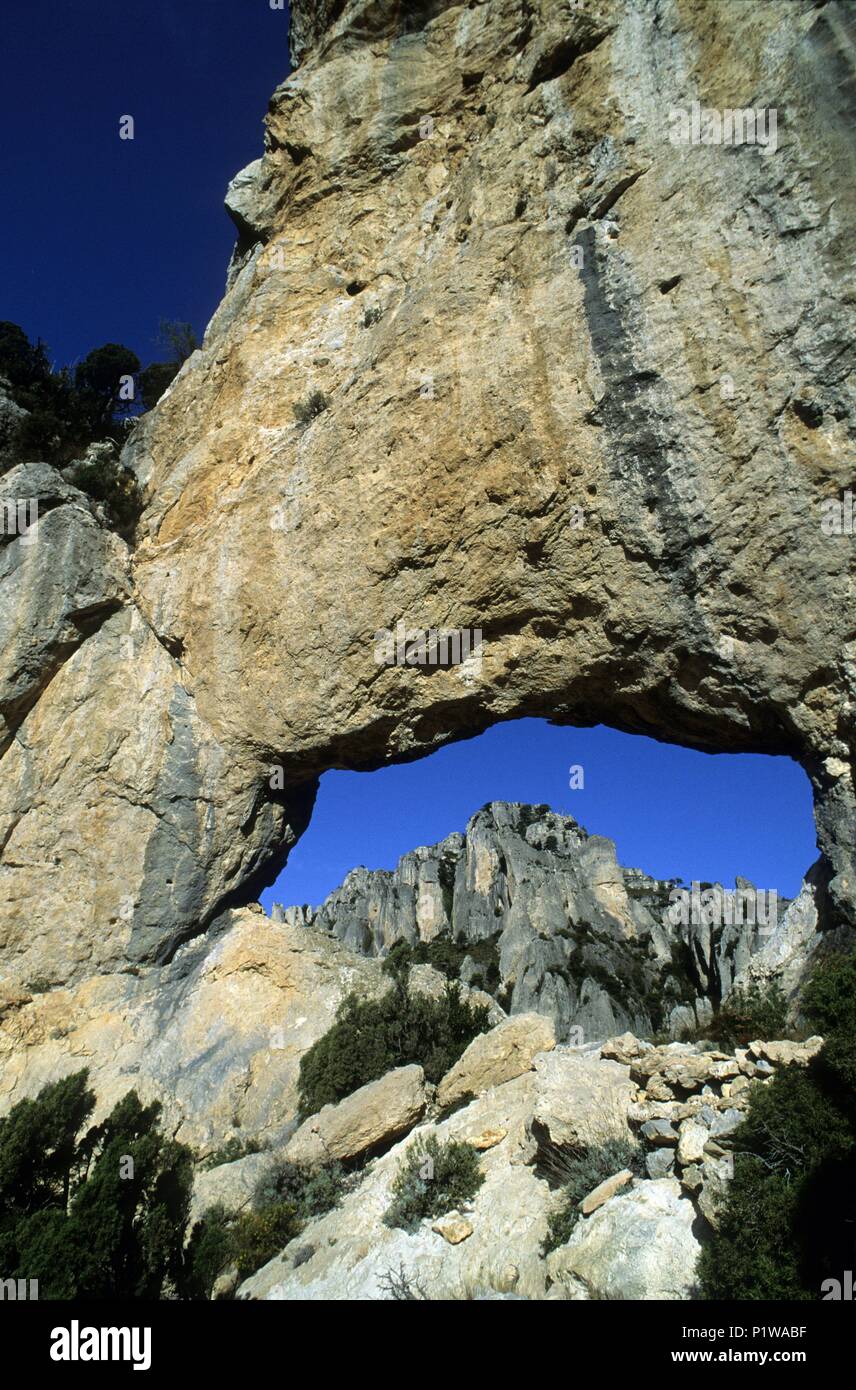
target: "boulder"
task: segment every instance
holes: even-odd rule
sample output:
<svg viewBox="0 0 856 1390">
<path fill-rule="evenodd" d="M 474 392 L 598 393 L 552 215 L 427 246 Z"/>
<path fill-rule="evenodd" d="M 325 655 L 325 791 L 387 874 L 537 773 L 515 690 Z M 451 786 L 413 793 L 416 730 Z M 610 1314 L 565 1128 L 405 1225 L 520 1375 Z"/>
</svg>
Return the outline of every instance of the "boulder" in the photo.
<svg viewBox="0 0 856 1390">
<path fill-rule="evenodd" d="M 194 1176 L 189 1229 L 211 1206 L 222 1205 L 227 1211 L 236 1212 L 249 1206 L 256 1186 L 273 1161 L 273 1154 L 260 1152 L 246 1155 L 240 1159 L 208 1169 L 198 1169 Z"/>
<path fill-rule="evenodd" d="M 701 1165 L 696 1162 L 685 1167 L 680 1175 L 681 1186 L 687 1191 L 693 1194 L 697 1192 L 701 1189 L 703 1181 L 703 1170 Z"/>
<path fill-rule="evenodd" d="M 704 1151 L 705 1143 L 710 1139 L 710 1132 L 705 1125 L 696 1120 L 691 1119 L 683 1122 L 680 1128 L 677 1152 L 678 1161 L 682 1164 L 693 1164 L 701 1161 Z"/>
<path fill-rule="evenodd" d="M 620 1036 L 608 1039 L 601 1045 L 600 1052 L 602 1057 L 612 1059 L 625 1064 L 630 1063 L 647 1051 L 651 1050 L 652 1044 L 637 1038 L 631 1033 L 627 1032 Z"/>
<path fill-rule="evenodd" d="M 644 1123 L 641 1128 L 641 1134 L 649 1143 L 657 1145 L 678 1145 L 678 1134 L 671 1122 L 667 1119 L 652 1119 Z"/>
<path fill-rule="evenodd" d="M 716 1156 L 705 1153 L 702 1169 L 703 1184 L 697 1198 L 699 1210 L 714 1229 L 718 1228 L 721 1211 L 727 1196 L 728 1185 L 733 1175 L 733 1160 L 730 1155 Z"/>
<path fill-rule="evenodd" d="M 453 1210 L 434 1222 L 431 1229 L 436 1233 L 441 1235 L 450 1245 L 458 1245 L 473 1234 L 473 1226 L 460 1212 Z"/>
<path fill-rule="evenodd" d="M 285 1157 L 290 1161 L 307 1164 L 318 1164 L 335 1159 L 349 1160 L 374 1152 L 400 1138 L 411 1130 L 425 1112 L 426 1098 L 423 1068 L 417 1065 L 410 1065 L 392 1070 L 381 1078 L 362 1087 L 336 1104 L 327 1105 L 300 1126 L 285 1147 Z"/>
<path fill-rule="evenodd" d="M 667 1177 L 673 1171 L 675 1162 L 675 1154 L 673 1149 L 667 1148 L 656 1148 L 647 1153 L 645 1159 L 646 1172 L 649 1178 L 656 1179 Z"/>
<path fill-rule="evenodd" d="M 745 1119 L 744 1111 L 731 1107 L 717 1112 L 710 1127 L 710 1136 L 715 1139 L 731 1135 Z"/>
<path fill-rule="evenodd" d="M 807 1066 L 811 1059 L 818 1054 L 823 1045 L 824 1039 L 816 1035 L 801 1042 L 787 1040 L 777 1041 L 758 1041 L 750 1043 L 749 1051 L 756 1059 L 764 1059 L 775 1066 L 782 1065 L 792 1065 Z"/>
<path fill-rule="evenodd" d="M 614 1300 L 682 1300 L 691 1297 L 700 1245 L 692 1230 L 695 1214 L 692 1202 L 682 1196 L 680 1184 L 672 1178 L 641 1182 L 630 1191 L 616 1195 L 589 1218 L 578 1222 L 567 1244 L 552 1252 L 547 1258 L 548 1277 L 563 1286 L 572 1296 L 582 1288 L 591 1297 Z"/>
<path fill-rule="evenodd" d="M 634 1089 L 626 1067 L 613 1061 L 585 1055 L 560 1046 L 554 1051 L 538 1056 L 534 1062 L 536 1094 L 531 1123 L 537 1133 L 546 1133 L 553 1145 L 588 1146 L 601 1144 L 608 1139 L 633 1139 L 626 1114 Z"/>
<path fill-rule="evenodd" d="M 536 1056 L 555 1047 L 555 1034 L 551 1019 L 538 1014 L 521 1014 L 508 1018 L 490 1031 L 474 1038 L 460 1058 L 439 1083 L 436 1099 L 440 1108 L 446 1108 L 469 1093 L 476 1095 L 485 1090 L 509 1080 L 529 1070 Z"/>
<path fill-rule="evenodd" d="M 600 1207 L 633 1179 L 633 1172 L 629 1169 L 624 1169 L 606 1179 L 593 1189 L 580 1203 L 580 1210 L 583 1215 L 589 1215 Z"/>
</svg>

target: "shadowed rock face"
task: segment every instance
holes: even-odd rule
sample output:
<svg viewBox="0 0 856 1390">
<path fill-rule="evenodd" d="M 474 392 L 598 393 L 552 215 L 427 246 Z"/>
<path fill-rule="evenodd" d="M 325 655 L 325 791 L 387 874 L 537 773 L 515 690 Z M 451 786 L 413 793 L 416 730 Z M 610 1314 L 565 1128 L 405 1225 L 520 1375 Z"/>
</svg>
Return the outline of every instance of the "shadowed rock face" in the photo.
<svg viewBox="0 0 856 1390">
<path fill-rule="evenodd" d="M 78 981 L 129 962 L 163 962 L 228 904 L 249 900 L 277 873 L 309 817 L 318 776 L 328 767 L 376 768 L 521 714 L 612 725 L 705 749 L 787 753 L 803 762 L 815 790 L 825 924 L 854 920 L 852 536 L 823 534 L 821 504 L 851 485 L 854 411 L 850 354 L 854 201 L 852 17 L 842 5 L 776 0 L 761 7 L 665 0 L 410 5 L 352 2 L 296 5 L 294 39 L 301 66 L 273 94 L 262 156 L 229 195 L 241 235 L 226 295 L 197 351 L 125 451 L 149 498 L 133 553 L 94 544 L 93 612 L 71 640 L 59 601 L 42 671 L 9 674 L 14 731 L 0 777 L 0 966 L 6 981 Z M 377 662 L 375 634 L 402 621 L 409 628 L 482 629 L 482 662 L 428 667 Z M 670 110 L 706 107 L 777 109 L 776 145 L 672 144 Z M 1 571 L 17 613 L 36 613 L 57 566 L 31 563 Z M 82 517 L 64 500 L 41 540 L 62 565 Z"/>
</svg>

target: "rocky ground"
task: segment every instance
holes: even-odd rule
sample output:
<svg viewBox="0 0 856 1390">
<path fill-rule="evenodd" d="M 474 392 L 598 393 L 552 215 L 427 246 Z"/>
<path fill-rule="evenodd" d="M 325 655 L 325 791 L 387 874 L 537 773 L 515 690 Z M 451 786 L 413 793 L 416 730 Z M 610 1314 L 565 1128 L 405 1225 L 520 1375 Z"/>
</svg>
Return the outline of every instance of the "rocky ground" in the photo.
<svg viewBox="0 0 856 1390">
<path fill-rule="evenodd" d="M 764 1085 L 780 1064 L 805 1065 L 823 1041 L 755 1043 L 730 1055 L 706 1046 L 672 1043 L 658 1048 L 629 1034 L 587 1047 L 557 1046 L 544 1016 L 520 1014 L 476 1039 L 437 1089 L 425 1086 L 419 1066 L 400 1068 L 307 1120 L 282 1150 L 250 1156 L 200 1175 L 195 1196 L 197 1212 L 218 1201 L 240 1208 L 267 1166 L 282 1158 L 317 1162 L 322 1155 L 352 1163 L 376 1152 L 338 1208 L 309 1223 L 297 1239 L 237 1289 L 237 1297 L 257 1299 L 331 1299 L 521 1297 L 535 1299 L 684 1299 L 692 1296 L 699 1245 L 715 1216 L 730 1174 L 729 1144 L 755 1086 Z M 423 1221 L 413 1234 L 384 1224 L 394 1180 L 410 1144 L 429 1136 L 468 1143 L 477 1151 L 484 1182 L 470 1205 Z M 586 1195 L 569 1241 L 544 1256 L 549 1218 L 561 1196 L 543 1165 L 556 1151 L 610 1140 L 629 1140 L 638 1145 L 645 1176 L 619 1169 Z M 444 1118 L 444 1110 L 469 1094 L 470 1101 Z M 226 1277 L 219 1291 L 233 1291 L 237 1280 Z"/>
</svg>

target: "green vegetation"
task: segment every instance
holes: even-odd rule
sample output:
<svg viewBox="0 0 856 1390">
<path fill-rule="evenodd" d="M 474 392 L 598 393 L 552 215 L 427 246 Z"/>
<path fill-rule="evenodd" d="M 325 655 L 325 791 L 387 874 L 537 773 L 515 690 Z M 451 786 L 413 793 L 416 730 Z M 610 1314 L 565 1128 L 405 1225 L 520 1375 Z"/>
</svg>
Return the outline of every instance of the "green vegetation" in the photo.
<svg viewBox="0 0 856 1390">
<path fill-rule="evenodd" d="M 185 322 L 166 320 L 161 320 L 159 331 L 159 340 L 166 353 L 166 360 L 154 362 L 140 372 L 137 381 L 139 391 L 146 409 L 151 410 L 175 378 L 184 362 L 200 346 L 191 325 Z"/>
<path fill-rule="evenodd" d="M 142 498 L 139 487 L 133 474 L 120 466 L 117 454 L 105 452 L 102 456 L 81 463 L 70 470 L 69 481 L 94 500 L 103 503 L 108 525 L 129 540 L 141 510 Z"/>
<path fill-rule="evenodd" d="M 393 1201 L 383 1217 L 387 1225 L 413 1232 L 423 1219 L 437 1217 L 459 1208 L 473 1198 L 484 1180 L 476 1151 L 468 1144 L 455 1141 L 441 1142 L 432 1134 L 427 1138 L 417 1138 L 409 1147 L 392 1185 Z"/>
<path fill-rule="evenodd" d="M 574 922 L 571 929 L 573 947 L 564 966 L 553 967 L 556 973 L 561 975 L 579 992 L 586 977 L 595 982 L 622 1008 L 630 1014 L 648 1018 L 655 1031 L 662 1026 L 666 1008 L 671 1006 L 668 995 L 664 991 L 657 971 L 648 957 L 646 943 L 630 939 L 622 939 L 587 922 Z"/>
<path fill-rule="evenodd" d="M 316 1168 L 283 1161 L 267 1170 L 257 1184 L 250 1209 L 239 1213 L 230 1213 L 221 1205 L 210 1209 L 194 1227 L 188 1247 L 185 1287 L 188 1296 L 195 1299 L 209 1299 L 217 1276 L 234 1264 L 241 1279 L 247 1278 L 276 1255 L 301 1232 L 306 1222 L 332 1209 L 348 1189 L 350 1179 L 341 1165 L 335 1162 Z"/>
<path fill-rule="evenodd" d="M 337 1162 L 318 1168 L 286 1163 L 271 1166 L 258 1182 L 249 1211 L 235 1214 L 216 1206 L 195 1224 L 185 1250 L 193 1175 L 193 1154 L 189 1148 L 166 1137 L 159 1129 L 160 1105 L 143 1106 L 134 1091 L 125 1096 L 100 1125 L 89 1125 L 96 1100 L 84 1070 L 45 1087 L 34 1100 L 22 1100 L 0 1124 L 0 1278 L 39 1280 L 39 1299 L 209 1298 L 217 1276 L 231 1264 L 245 1278 L 280 1251 L 310 1219 L 336 1206 L 352 1179 Z M 234 1144 L 221 1151 L 225 1162 L 238 1156 Z"/>
<path fill-rule="evenodd" d="M 140 511 L 141 500 L 135 479 L 119 465 L 118 454 L 137 406 L 151 408 L 197 343 L 189 324 L 161 322 L 161 339 L 170 355 L 170 361 L 154 363 L 142 371 L 139 358 L 130 348 L 111 342 L 93 350 L 72 368 L 53 369 L 43 342 L 31 343 L 22 329 L 14 323 L 0 321 L 0 374 L 9 384 L 12 400 L 27 413 L 4 444 L 8 468 L 17 462 L 45 461 L 59 468 L 78 463 L 71 481 L 104 506 L 107 522 L 122 534 L 129 537 Z M 112 445 L 93 458 L 82 461 L 92 443 Z"/>
<path fill-rule="evenodd" d="M 747 987 L 735 989 L 709 1022 L 699 1032 L 728 1050 L 747 1046 L 749 1042 L 758 1039 L 765 1040 L 782 1039 L 789 1036 L 787 1029 L 787 1001 L 779 986 L 774 983 L 762 987 L 754 982 Z"/>
<path fill-rule="evenodd" d="M 224 1145 L 208 1154 L 200 1165 L 202 1170 L 208 1170 L 237 1161 L 244 1157 L 259 1151 L 258 1142 L 252 1139 L 242 1140 L 233 1135 Z"/>
<path fill-rule="evenodd" d="M 352 993 L 341 1003 L 334 1025 L 301 1059 L 299 1078 L 300 1113 L 303 1117 L 317 1112 L 324 1104 L 333 1103 L 392 1069 L 412 1063 L 422 1064 L 427 1080 L 435 1084 L 456 1061 L 475 1036 L 488 1028 L 488 1007 L 463 1002 L 458 985 L 449 983 L 441 999 L 433 999 L 409 989 L 402 975 L 394 977 L 392 988 L 378 1000 L 364 1000 Z"/>
<path fill-rule="evenodd" d="M 782 1067 L 766 1086 L 753 1088 L 747 1117 L 733 1138 L 735 1168 L 714 1235 L 702 1251 L 698 1270 L 702 1297 L 721 1300 L 818 1299 L 822 1282 L 852 1267 L 856 1196 L 856 955 L 831 957 L 815 971 L 805 993 L 803 1008 L 808 1023 L 826 1036 L 825 1046 L 807 1068 Z"/>
<path fill-rule="evenodd" d="M 337 1205 L 348 1186 L 349 1180 L 344 1167 L 337 1161 L 332 1161 L 318 1168 L 283 1160 L 269 1169 L 259 1181 L 254 1196 L 254 1204 L 259 1209 L 282 1202 L 291 1205 L 300 1220 L 305 1221 L 325 1213 Z"/>
<path fill-rule="evenodd" d="M 627 1140 L 609 1140 L 599 1144 L 581 1147 L 551 1146 L 539 1155 L 538 1172 L 552 1184 L 561 1187 L 561 1199 L 549 1217 L 548 1232 L 543 1249 L 545 1254 L 566 1243 L 570 1237 L 579 1215 L 579 1204 L 591 1191 L 608 1178 L 627 1168 L 639 1176 L 644 1172 L 643 1156 L 639 1146 Z"/>
<path fill-rule="evenodd" d="M 306 397 L 294 403 L 293 408 L 295 419 L 299 425 L 306 427 L 326 409 L 329 403 L 324 393 L 316 389 Z"/>
<path fill-rule="evenodd" d="M 160 1105 L 143 1106 L 134 1091 L 125 1096 L 99 1126 L 87 1127 L 96 1101 L 84 1070 L 45 1087 L 34 1100 L 22 1100 L 0 1124 L 0 1269 L 4 1278 L 38 1279 L 40 1299 L 157 1298 L 175 1296 L 182 1286 L 184 1234 L 187 1226 L 192 1178 L 191 1150 L 165 1137 L 158 1128 Z"/>
<path fill-rule="evenodd" d="M 478 968 L 471 978 L 472 986 L 493 993 L 501 984 L 499 965 L 498 933 L 490 938 L 470 942 L 463 938 L 453 941 L 447 936 L 440 936 L 429 942 L 420 941 L 414 944 L 399 940 L 390 950 L 383 964 L 384 972 L 396 977 L 406 973 L 412 965 L 428 964 L 443 974 L 451 981 L 458 980 L 465 960 L 468 956 Z"/>
</svg>

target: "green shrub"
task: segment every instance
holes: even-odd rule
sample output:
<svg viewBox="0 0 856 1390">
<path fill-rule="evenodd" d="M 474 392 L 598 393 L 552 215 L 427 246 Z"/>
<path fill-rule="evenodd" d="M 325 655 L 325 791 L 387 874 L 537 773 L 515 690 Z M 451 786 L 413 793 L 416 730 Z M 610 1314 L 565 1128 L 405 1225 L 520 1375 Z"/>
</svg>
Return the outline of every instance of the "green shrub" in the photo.
<svg viewBox="0 0 856 1390">
<path fill-rule="evenodd" d="M 852 1255 L 852 1238 L 846 1234 L 856 1215 L 853 1196 L 856 1174 L 853 1126 L 811 1072 L 790 1066 L 779 1071 L 767 1086 L 754 1088 L 747 1118 L 734 1137 L 735 1168 L 714 1238 L 703 1248 L 698 1268 L 701 1296 L 711 1299 L 763 1300 L 770 1299 L 817 1299 L 823 1278 L 840 1273 Z"/>
<path fill-rule="evenodd" d="M 160 1105 L 143 1106 L 133 1091 L 120 1100 L 102 1124 L 86 1129 L 95 1101 L 85 1070 L 44 1088 L 34 1100 L 20 1101 L 0 1124 L 0 1266 L 4 1278 L 38 1279 L 41 1299 L 160 1298 L 180 1288 L 183 1272 L 183 1248 L 192 1184 L 192 1156 L 189 1149 L 164 1136 L 158 1128 Z"/>
<path fill-rule="evenodd" d="M 396 978 L 391 989 L 378 1000 L 366 1001 L 351 993 L 340 1006 L 334 1025 L 301 1059 L 299 1078 L 300 1113 L 303 1117 L 313 1114 L 325 1104 L 333 1103 L 392 1069 L 412 1063 L 422 1064 L 427 1080 L 435 1084 L 458 1059 L 472 1039 L 488 1027 L 488 1007 L 463 1001 L 457 984 L 448 984 L 441 999 L 432 999 L 409 989 L 402 978 Z"/>
<path fill-rule="evenodd" d="M 464 939 L 453 941 L 445 934 L 427 942 L 420 941 L 413 944 L 400 940 L 388 952 L 382 968 L 385 973 L 395 977 L 405 977 L 412 965 L 428 964 L 452 981 L 458 980 L 465 960 L 469 957 L 481 970 L 471 981 L 473 987 L 481 987 L 492 993 L 500 983 L 498 935 L 471 942 Z"/>
<path fill-rule="evenodd" d="M 345 1169 L 337 1160 L 319 1167 L 313 1167 L 284 1160 L 272 1166 L 261 1178 L 255 1189 L 253 1204 L 258 1211 L 270 1206 L 285 1203 L 292 1206 L 299 1220 L 306 1221 L 324 1214 L 336 1206 L 349 1185 Z"/>
<path fill-rule="evenodd" d="M 207 1155 L 200 1166 L 203 1171 L 207 1171 L 219 1166 L 235 1162 L 259 1151 L 259 1143 L 253 1139 L 242 1140 L 233 1135 L 223 1146 Z"/>
<path fill-rule="evenodd" d="M 142 509 L 142 496 L 134 475 L 120 465 L 118 458 L 101 457 L 92 461 L 82 463 L 71 470 L 70 481 L 94 500 L 103 503 L 110 526 L 129 539 Z"/>
<path fill-rule="evenodd" d="M 206 1210 L 202 1219 L 194 1224 L 185 1254 L 185 1272 L 182 1287 L 183 1297 L 194 1301 L 210 1299 L 216 1279 L 233 1261 L 235 1248 L 232 1230 L 234 1218 L 221 1204 Z"/>
<path fill-rule="evenodd" d="M 702 1297 L 727 1300 L 818 1299 L 823 1280 L 841 1276 L 842 1271 L 853 1266 L 853 1231 L 856 1227 L 856 1091 L 854 1087 L 854 985 L 856 981 L 856 956 L 832 957 L 815 970 L 805 992 L 803 1010 L 810 1023 L 827 1031 L 825 1046 L 807 1068 L 782 1067 L 767 1085 L 752 1088 L 747 1117 L 730 1142 L 735 1151 L 735 1171 L 718 1218 L 718 1227 L 701 1252 L 698 1269 Z"/>
<path fill-rule="evenodd" d="M 289 1202 L 277 1202 L 257 1211 L 244 1212 L 236 1217 L 231 1228 L 231 1263 L 235 1264 L 242 1279 L 249 1277 L 281 1251 L 302 1229 L 302 1223 L 294 1207 Z"/>
<path fill-rule="evenodd" d="M 321 391 L 315 390 L 303 399 L 294 403 L 293 412 L 297 423 L 305 427 L 321 414 L 328 407 L 328 401 L 326 397 Z"/>
<path fill-rule="evenodd" d="M 561 1187 L 561 1201 L 549 1216 L 548 1233 L 543 1246 L 545 1254 L 567 1242 L 579 1216 L 579 1204 L 591 1191 L 608 1178 L 626 1168 L 641 1176 L 644 1170 L 643 1156 L 639 1147 L 628 1140 L 609 1140 L 601 1144 L 578 1148 L 551 1145 L 539 1154 L 538 1171 L 552 1184 Z"/>
<path fill-rule="evenodd" d="M 195 1299 L 207 1299 L 219 1274 L 231 1265 L 235 1265 L 241 1278 L 247 1278 L 276 1255 L 301 1232 L 306 1222 L 334 1208 L 349 1187 L 349 1180 L 341 1164 L 334 1162 L 318 1167 L 283 1161 L 267 1169 L 256 1185 L 250 1210 L 230 1214 L 221 1205 L 209 1209 L 194 1227 L 188 1244 L 184 1285 L 185 1296 Z"/>
<path fill-rule="evenodd" d="M 393 1200 L 383 1218 L 387 1225 L 413 1232 L 423 1219 L 438 1217 L 461 1207 L 472 1199 L 484 1181 L 476 1151 L 468 1144 L 455 1141 L 440 1142 L 435 1135 L 419 1137 L 409 1147 L 392 1186 Z"/>
<path fill-rule="evenodd" d="M 803 993 L 802 1010 L 811 1025 L 826 1037 L 843 1030 L 853 1030 L 856 1026 L 856 952 L 846 955 L 837 954 L 828 957 L 815 967 Z"/>
<path fill-rule="evenodd" d="M 23 462 L 42 460 L 60 468 L 80 457 L 92 443 L 111 440 L 121 446 L 126 436 L 126 428 L 139 402 L 150 408 L 176 374 L 182 362 L 197 345 L 191 326 L 183 323 L 161 323 L 161 336 L 172 358 L 169 362 L 154 363 L 141 372 L 137 354 L 121 344 L 109 343 L 91 351 L 75 367 L 52 370 L 44 343 L 30 344 L 23 330 L 13 323 L 0 322 L 0 374 L 10 381 L 13 401 L 28 413 L 15 429 L 7 453 Z M 122 498 L 91 493 L 121 509 Z M 134 396 L 128 399 L 124 378 L 133 378 Z M 106 486 L 103 478 L 93 478 L 94 487 Z M 130 521 L 121 516 L 117 525 L 127 527 Z"/>
<path fill-rule="evenodd" d="M 140 373 L 138 379 L 139 394 L 146 410 L 152 409 L 178 374 L 181 364 L 177 362 L 157 362 L 151 364 Z"/>
<path fill-rule="evenodd" d="M 744 1047 L 754 1040 L 770 1041 L 787 1037 L 787 1001 L 779 986 L 773 982 L 763 988 L 753 981 L 747 988 L 735 988 L 710 1022 L 700 1028 L 702 1033 L 725 1048 Z"/>
</svg>

